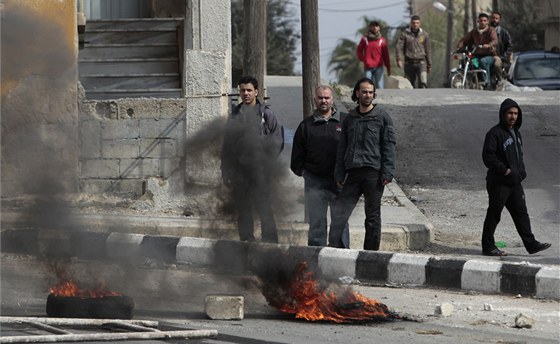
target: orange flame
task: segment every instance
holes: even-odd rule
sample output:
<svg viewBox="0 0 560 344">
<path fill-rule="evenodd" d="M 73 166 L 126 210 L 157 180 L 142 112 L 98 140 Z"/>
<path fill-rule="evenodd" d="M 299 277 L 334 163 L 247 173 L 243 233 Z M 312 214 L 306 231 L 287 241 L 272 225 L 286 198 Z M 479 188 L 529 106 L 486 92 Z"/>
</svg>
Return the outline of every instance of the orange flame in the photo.
<svg viewBox="0 0 560 344">
<path fill-rule="evenodd" d="M 72 280 L 60 282 L 57 286 L 50 288 L 50 293 L 56 296 L 70 297 L 87 298 L 101 298 L 109 296 L 123 296 L 120 293 L 106 290 L 104 282 L 100 282 L 96 288 L 92 289 L 85 289 L 81 288 Z"/>
<path fill-rule="evenodd" d="M 293 278 L 286 291 L 286 295 L 289 301 L 285 300 L 285 303 L 274 305 L 280 310 L 287 313 L 294 314 L 296 318 L 305 319 L 309 321 L 329 321 L 337 323 L 382 320 L 391 320 L 398 319 L 398 316 L 390 311 L 387 306 L 374 299 L 370 299 L 354 291 L 349 287 L 342 287 L 343 289 L 334 291 L 321 288 L 316 280 L 314 279 L 313 272 L 307 272 L 307 262 L 300 262 Z"/>
</svg>

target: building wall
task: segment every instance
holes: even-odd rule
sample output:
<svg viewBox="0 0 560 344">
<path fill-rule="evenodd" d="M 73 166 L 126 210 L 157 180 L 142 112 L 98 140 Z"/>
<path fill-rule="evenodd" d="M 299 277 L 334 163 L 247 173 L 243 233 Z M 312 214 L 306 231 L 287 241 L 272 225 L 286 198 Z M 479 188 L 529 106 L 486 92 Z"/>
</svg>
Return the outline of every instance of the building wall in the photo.
<svg viewBox="0 0 560 344">
<path fill-rule="evenodd" d="M 4 0 L 2 4 L 1 37 L 1 113 L 2 117 L 1 138 L 1 167 L 2 197 L 9 197 L 29 193 L 76 192 L 79 155 L 78 146 L 77 73 L 77 54 L 76 5 L 74 0 L 47 1 L 39 0 Z"/>
</svg>

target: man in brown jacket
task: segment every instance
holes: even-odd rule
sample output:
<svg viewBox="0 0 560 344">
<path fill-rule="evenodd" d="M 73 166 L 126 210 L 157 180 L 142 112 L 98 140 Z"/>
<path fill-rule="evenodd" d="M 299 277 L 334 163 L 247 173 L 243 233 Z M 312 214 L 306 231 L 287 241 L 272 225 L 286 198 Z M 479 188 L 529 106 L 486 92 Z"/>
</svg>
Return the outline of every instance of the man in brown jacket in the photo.
<svg viewBox="0 0 560 344">
<path fill-rule="evenodd" d="M 496 86 L 491 84 L 493 79 L 490 74 L 494 64 L 494 58 L 497 54 L 498 39 L 495 28 L 489 25 L 489 16 L 485 12 L 478 15 L 478 27 L 472 30 L 458 42 L 458 48 L 477 46 L 474 54 L 479 60 L 480 68 L 486 71 L 485 80 L 482 80 L 485 85 L 485 89 L 492 89 Z"/>
<path fill-rule="evenodd" d="M 404 70 L 406 78 L 409 80 L 413 87 L 423 88 L 427 88 L 427 74 L 430 73 L 432 67 L 431 54 L 431 47 L 428 33 L 420 27 L 420 17 L 416 15 L 411 17 L 410 27 L 403 31 L 399 38 L 396 48 L 396 59 L 398 68 L 402 68 L 404 59 Z M 418 80 L 418 85 L 416 86 L 416 80 Z"/>
</svg>

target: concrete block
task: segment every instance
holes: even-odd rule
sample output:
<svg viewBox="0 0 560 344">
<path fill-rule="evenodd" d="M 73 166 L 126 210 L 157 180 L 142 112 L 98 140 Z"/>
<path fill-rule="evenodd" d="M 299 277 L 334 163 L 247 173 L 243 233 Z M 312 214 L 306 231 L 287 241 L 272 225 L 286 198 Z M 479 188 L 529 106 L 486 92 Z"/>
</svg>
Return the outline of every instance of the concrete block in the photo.
<svg viewBox="0 0 560 344">
<path fill-rule="evenodd" d="M 389 262 L 388 269 L 388 282 L 391 283 L 403 284 L 422 285 L 426 284 L 426 266 L 430 258 L 429 256 L 395 253 Z"/>
<path fill-rule="evenodd" d="M 332 247 L 325 247 L 319 252 L 318 263 L 319 271 L 323 277 L 334 279 L 338 279 L 339 277 L 348 276 L 355 279 L 356 273 L 356 264 L 357 258 L 360 252 L 359 250 L 330 248 Z"/>
<path fill-rule="evenodd" d="M 169 177 L 174 170 L 178 168 L 180 162 L 179 158 L 169 159 L 161 159 L 143 158 L 141 159 L 121 159 L 119 163 L 119 170 L 122 178 L 139 178 L 143 179 L 147 177 Z"/>
<path fill-rule="evenodd" d="M 101 158 L 101 125 L 99 121 L 82 121 L 80 124 L 80 138 L 81 158 Z"/>
<path fill-rule="evenodd" d="M 470 260 L 469 260 L 464 264 L 461 279 L 461 290 L 468 290 L 493 293 L 500 293 L 500 276 L 501 262 Z"/>
<path fill-rule="evenodd" d="M 434 312 L 435 315 L 437 316 L 446 317 L 451 316 L 454 311 L 454 306 L 450 303 L 443 303 L 441 304 L 436 306 Z"/>
<path fill-rule="evenodd" d="M 215 241 L 201 238 L 181 237 L 177 245 L 176 252 L 176 259 L 178 264 L 192 264 L 196 265 L 209 266 L 213 264 L 214 255 L 213 250 Z"/>
<path fill-rule="evenodd" d="M 102 127 L 102 139 L 106 140 L 121 139 L 137 139 L 139 136 L 139 121 L 135 119 L 122 119 L 120 120 L 112 120 L 103 122 Z"/>
<path fill-rule="evenodd" d="M 168 138 L 164 138 L 160 139 L 139 139 L 140 147 L 140 157 L 145 158 L 172 158 L 177 156 L 177 140 Z"/>
<path fill-rule="evenodd" d="M 118 178 L 119 174 L 119 161 L 111 159 L 83 159 L 81 163 L 81 178 Z"/>
<path fill-rule="evenodd" d="M 146 139 L 165 138 L 178 138 L 179 128 L 184 126 L 181 122 L 185 121 L 184 117 L 177 119 L 144 119 L 140 120 L 139 125 L 139 130 L 140 138 Z"/>
<path fill-rule="evenodd" d="M 107 255 L 110 259 L 126 259 L 137 258 L 139 251 L 144 235 L 139 234 L 117 233 L 111 233 L 107 239 L 106 243 Z"/>
<path fill-rule="evenodd" d="M 560 268 L 556 266 L 552 267 L 542 267 L 536 275 L 536 297 L 551 298 L 556 299 L 560 299 Z"/>
<path fill-rule="evenodd" d="M 244 317 L 244 296 L 211 295 L 205 296 L 205 310 L 206 314 L 210 319 L 217 320 L 242 320 Z"/>
<path fill-rule="evenodd" d="M 410 82 L 409 80 L 402 76 L 397 76 L 391 75 L 386 78 L 385 87 L 388 89 L 413 89 L 413 87 Z"/>
<path fill-rule="evenodd" d="M 139 157 L 139 143 L 138 139 L 103 139 L 102 142 L 102 158 L 135 158 Z"/>
</svg>

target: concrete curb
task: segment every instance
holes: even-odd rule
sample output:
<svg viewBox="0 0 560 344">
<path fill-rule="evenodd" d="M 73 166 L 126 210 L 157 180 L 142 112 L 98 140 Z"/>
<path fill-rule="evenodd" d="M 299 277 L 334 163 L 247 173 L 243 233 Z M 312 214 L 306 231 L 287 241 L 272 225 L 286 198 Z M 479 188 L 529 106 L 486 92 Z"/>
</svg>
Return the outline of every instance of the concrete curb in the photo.
<svg viewBox="0 0 560 344">
<path fill-rule="evenodd" d="M 140 261 L 147 259 L 167 264 L 180 264 L 207 267 L 230 273 L 241 274 L 257 270 L 265 264 L 296 264 L 300 261 L 306 261 L 309 267 L 325 279 L 336 280 L 342 277 L 374 284 L 388 284 L 450 289 L 488 293 L 518 294 L 540 298 L 560 299 L 560 267 L 536 265 L 525 263 L 508 263 L 483 261 L 472 259 L 386 252 L 285 245 L 182 237 L 145 235 L 124 233 L 101 234 L 89 232 L 75 232 L 60 241 L 57 253 L 44 246 L 20 245 L 18 251 L 16 246 L 7 244 L 6 239 L 12 243 L 38 240 L 38 231 L 2 231 L 3 252 L 25 253 L 41 256 L 60 256 L 60 252 L 68 252 L 73 256 L 84 259 Z M 97 250 L 83 250 L 83 242 L 92 241 Z M 104 249 L 100 247 L 104 240 Z"/>
</svg>

